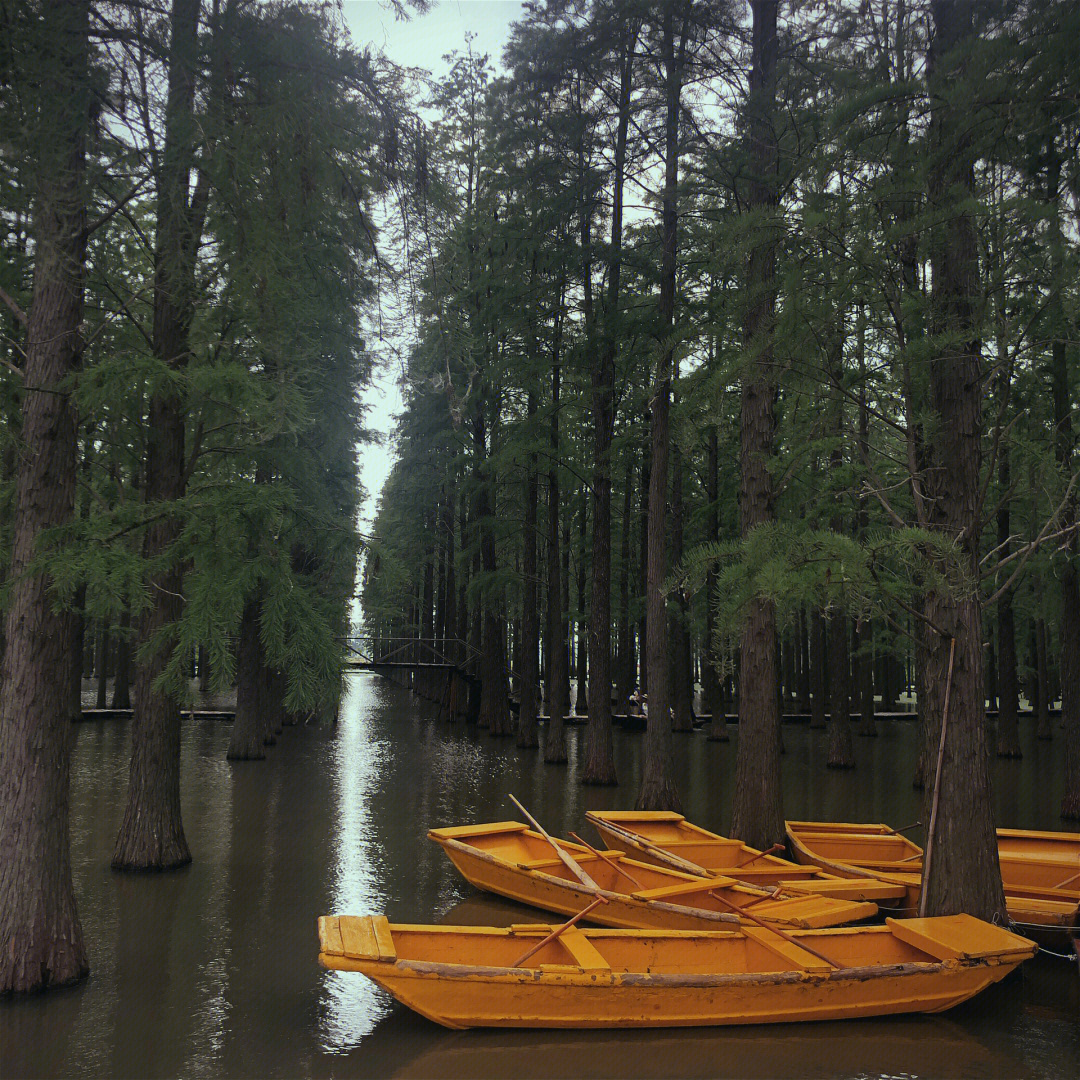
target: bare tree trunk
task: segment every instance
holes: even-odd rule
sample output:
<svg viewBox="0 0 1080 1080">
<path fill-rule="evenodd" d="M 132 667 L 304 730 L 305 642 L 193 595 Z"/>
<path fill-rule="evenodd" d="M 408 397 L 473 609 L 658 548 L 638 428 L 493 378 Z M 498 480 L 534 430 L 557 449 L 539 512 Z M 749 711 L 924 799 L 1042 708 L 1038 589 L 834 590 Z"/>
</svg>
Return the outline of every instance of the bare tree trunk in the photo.
<svg viewBox="0 0 1080 1080">
<path fill-rule="evenodd" d="M 676 593 L 670 606 L 670 642 L 669 646 L 671 681 L 670 688 L 673 732 L 693 733 L 693 682 L 691 648 L 689 628 L 689 600 L 681 587 Z M 683 459 L 677 438 L 671 450 L 672 475 L 670 509 L 671 558 L 673 566 L 678 566 L 684 556 L 684 532 Z M 677 384 L 679 377 L 679 361 L 673 358 L 673 378 Z M 675 392 L 673 399 L 677 405 L 678 397 Z"/>
<path fill-rule="evenodd" d="M 673 777 L 669 699 L 668 612 L 663 588 L 667 574 L 667 546 L 666 525 L 668 492 L 669 422 L 673 353 L 671 338 L 674 325 L 677 242 L 677 214 L 679 142 L 678 131 L 682 55 L 686 38 L 676 53 L 673 4 L 663 7 L 662 46 L 665 80 L 666 116 L 665 182 L 662 197 L 661 275 L 658 317 L 662 344 L 658 358 L 651 404 L 651 465 L 648 534 L 648 573 L 646 585 L 646 638 L 649 672 L 648 711 L 641 790 L 636 804 L 639 809 L 680 809 L 680 801 Z"/>
<path fill-rule="evenodd" d="M 810 668 L 811 716 L 810 727 L 816 729 L 826 728 L 826 632 L 825 621 L 820 610 L 815 609 L 811 616 L 809 664 Z"/>
<path fill-rule="evenodd" d="M 548 475 L 548 660 L 548 720 L 544 743 L 544 759 L 546 763 L 559 764 L 567 762 L 567 751 L 564 721 L 569 708 L 569 697 L 567 691 L 567 628 L 563 602 L 560 548 L 559 479 L 558 475 L 560 386 L 561 372 L 559 352 L 559 326 L 557 324 L 552 359 L 552 407 L 550 425 L 551 464 Z M 561 320 L 561 311 L 556 318 Z"/>
<path fill-rule="evenodd" d="M 539 619 L 537 589 L 538 572 L 537 549 L 538 492 L 537 459 L 536 453 L 529 453 L 526 483 L 522 573 L 523 585 L 522 641 L 520 653 L 521 675 L 521 693 L 518 717 L 517 745 L 526 749 L 539 746 L 537 719 L 538 711 L 538 673 Z M 537 410 L 537 396 L 535 390 L 529 390 L 527 413 L 531 424 Z"/>
<path fill-rule="evenodd" d="M 1065 546 L 1060 574 L 1061 610 L 1059 670 L 1062 706 L 1062 722 L 1065 733 L 1065 782 L 1060 815 L 1067 820 L 1080 820 L 1080 577 L 1076 568 L 1080 545 L 1075 530 Z M 1051 278 L 1047 314 L 1052 329 L 1051 362 L 1055 426 L 1055 452 L 1064 477 L 1070 476 L 1073 469 L 1073 449 L 1072 404 L 1067 347 L 1070 331 L 1064 307 L 1063 292 L 1066 284 L 1059 195 L 1061 162 L 1051 135 L 1047 171 L 1047 200 L 1051 207 L 1050 226 Z M 1070 499 L 1062 524 L 1066 527 L 1075 524 L 1077 516 L 1076 498 L 1074 494 Z"/>
<path fill-rule="evenodd" d="M 775 429 L 774 402 L 777 384 L 773 355 L 775 323 L 777 226 L 772 213 L 779 203 L 775 177 L 778 149 L 772 117 L 775 105 L 778 0 L 753 0 L 752 66 L 746 110 L 750 177 L 744 204 L 749 215 L 763 214 L 762 223 L 754 224 L 747 270 L 747 299 L 744 326 L 744 344 L 750 356 L 742 383 L 740 427 L 740 531 L 745 541 L 756 528 L 774 521 L 771 462 Z M 779 725 L 775 687 L 776 618 L 773 603 L 763 598 L 751 599 L 743 625 L 740 647 L 739 698 L 739 736 L 731 834 L 755 847 L 766 848 L 785 839 L 780 772 Z"/>
<path fill-rule="evenodd" d="M 153 574 L 150 606 L 139 619 L 137 638 L 141 647 L 136 665 L 132 749 L 127 801 L 112 860 L 114 870 L 171 869 L 192 861 L 182 825 L 180 798 L 180 714 L 176 702 L 156 685 L 170 658 L 161 633 L 178 621 L 182 610 L 182 570 L 175 560 Z M 158 185 L 154 291 L 153 353 L 170 370 L 182 370 L 187 363 L 194 298 L 194 270 L 205 205 L 203 189 L 188 193 L 194 164 L 196 129 L 194 109 L 200 0 L 173 0 L 164 145 Z M 150 399 L 143 499 L 148 505 L 173 505 L 184 495 L 186 466 L 184 405 L 175 382 L 163 380 Z M 163 514 L 150 523 L 144 537 L 144 555 L 152 564 L 168 554 L 179 536 L 180 524 L 175 517 Z"/>
<path fill-rule="evenodd" d="M 715 622 L 713 607 L 717 587 L 715 568 L 710 564 L 706 577 L 705 595 L 706 617 L 706 639 L 703 660 L 703 686 L 706 711 L 710 714 L 708 741 L 728 741 L 726 718 L 726 705 L 722 690 L 721 659 L 714 640 Z M 718 543 L 720 534 L 718 473 L 719 469 L 717 426 L 710 425 L 707 438 L 706 479 L 706 494 L 709 501 L 708 522 L 708 540 Z"/>
<path fill-rule="evenodd" d="M 261 760 L 265 758 L 265 741 L 269 703 L 263 700 L 263 656 L 260 638 L 260 624 L 261 604 L 257 598 L 251 596 L 245 603 L 241 620 L 237 666 L 237 697 L 236 712 L 226 757 L 231 760 Z"/>
<path fill-rule="evenodd" d="M 1022 757 L 1019 735 L 1018 700 L 1019 692 L 1018 685 L 1012 589 L 1004 591 L 998 602 L 997 636 L 998 650 L 998 724 L 997 753 L 998 757 L 1017 758 Z M 1011 524 L 1009 500 L 1003 495 L 997 515 L 999 557 L 1007 557 L 1010 549 Z M 1002 492 L 1008 492 L 1010 485 L 1010 450 L 1002 436 L 998 451 L 998 477 Z"/>
<path fill-rule="evenodd" d="M 125 607 L 120 620 L 120 629 L 116 647 L 115 674 L 111 707 L 115 710 L 130 708 L 130 639 L 129 635 L 131 622 L 130 611 Z"/>
<path fill-rule="evenodd" d="M 982 360 L 975 313 L 980 291 L 977 238 L 968 203 L 974 198 L 974 161 L 968 117 L 959 115 L 947 85 L 966 76 L 963 55 L 973 33 L 971 0 L 931 0 L 934 32 L 927 61 L 932 107 L 928 137 L 931 157 L 927 191 L 930 212 L 939 223 L 932 236 L 932 331 L 937 341 L 929 363 L 929 404 L 935 420 L 931 468 L 926 479 L 931 526 L 956 539 L 975 580 L 978 574 L 981 503 Z M 990 921 L 1004 922 L 1007 917 L 998 857 L 985 724 L 981 598 L 977 592 L 960 597 L 944 592 L 931 592 L 925 607 L 928 618 L 925 720 L 931 745 L 938 745 L 945 716 L 946 687 L 949 703 L 943 753 L 928 790 L 925 820 L 930 821 L 930 802 L 939 787 L 935 832 L 926 839 L 935 850 L 924 875 L 923 902 L 928 916 L 965 912 Z"/>
<path fill-rule="evenodd" d="M 630 618 L 631 505 L 633 482 L 633 456 L 627 451 L 622 511 L 622 534 L 620 540 L 618 637 L 618 666 L 615 697 L 619 712 L 625 712 L 628 707 L 628 700 L 633 690 L 636 667 L 632 626 Z"/>
<path fill-rule="evenodd" d="M 36 190 L 33 213 L 35 256 L 32 300 L 27 321 L 21 437 L 23 449 L 16 466 L 10 583 L 0 684 L 0 995 L 30 992 L 77 981 L 87 975 L 88 965 L 75 899 L 70 858 L 69 781 L 72 732 L 68 700 L 74 632 L 72 615 L 56 611 L 47 575 L 28 572 L 41 533 L 70 523 L 74 514 L 77 451 L 76 418 L 66 381 L 79 364 L 78 334 L 83 312 L 86 206 L 84 179 L 89 102 L 87 71 L 89 4 L 46 0 L 41 5 L 33 58 L 49 91 L 35 111 Z"/>
</svg>

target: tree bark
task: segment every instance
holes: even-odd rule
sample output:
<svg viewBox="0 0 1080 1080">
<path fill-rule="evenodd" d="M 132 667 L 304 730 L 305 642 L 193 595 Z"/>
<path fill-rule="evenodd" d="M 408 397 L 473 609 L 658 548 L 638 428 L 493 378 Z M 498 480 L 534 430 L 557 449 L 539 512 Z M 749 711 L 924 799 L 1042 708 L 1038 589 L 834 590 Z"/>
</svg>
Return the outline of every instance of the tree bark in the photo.
<svg viewBox="0 0 1080 1080">
<path fill-rule="evenodd" d="M 1070 332 L 1064 306 L 1065 270 L 1059 194 L 1061 163 L 1054 138 L 1051 134 L 1047 171 L 1047 200 L 1050 205 L 1049 237 L 1051 273 L 1047 312 L 1051 333 L 1051 372 L 1055 427 L 1055 452 L 1063 478 L 1069 478 L 1073 469 L 1074 438 L 1067 348 Z M 1061 608 L 1059 671 L 1065 744 L 1065 777 L 1061 816 L 1067 820 L 1080 820 L 1080 577 L 1077 566 L 1080 544 L 1075 530 L 1063 548 L 1060 574 Z M 1074 494 L 1069 500 L 1062 522 L 1063 527 L 1074 525 L 1077 519 L 1077 501 Z"/>
<path fill-rule="evenodd" d="M 670 686 L 673 732 L 693 733 L 693 683 L 691 645 L 689 629 L 689 600 L 681 586 L 676 592 L 670 606 L 670 637 L 669 646 L 671 679 Z M 669 517 L 672 566 L 678 566 L 684 557 L 684 497 L 683 456 L 676 438 L 671 451 L 671 493 Z M 676 357 L 673 361 L 673 380 L 677 383 L 679 376 L 679 363 Z M 678 394 L 673 392 L 673 405 L 678 403 Z"/>
<path fill-rule="evenodd" d="M 1019 694 L 1012 589 L 1004 591 L 998 602 L 997 638 L 998 652 L 998 714 L 997 753 L 998 757 L 1015 758 L 1022 757 L 1019 736 L 1018 700 Z M 1010 509 L 1007 493 L 1010 486 L 1010 451 L 1005 439 L 1000 437 L 998 453 L 998 477 L 1002 495 L 997 515 L 998 543 L 998 557 L 1004 558 L 1009 555 L 1011 530 Z"/>
<path fill-rule="evenodd" d="M 260 638 L 261 604 L 257 598 L 250 596 L 244 605 L 240 628 L 237 667 L 236 712 L 226 756 L 231 760 L 261 760 L 265 758 L 265 742 L 270 703 L 263 700 L 263 671 L 264 663 Z"/>
<path fill-rule="evenodd" d="M 115 673 L 111 708 L 115 710 L 130 708 L 130 639 L 129 635 L 131 622 L 130 611 L 125 607 L 120 620 L 120 631 L 117 638 L 115 664 Z"/>
<path fill-rule="evenodd" d="M 151 573 L 150 606 L 139 619 L 137 637 L 141 649 L 136 663 L 132 748 L 127 801 L 111 865 L 118 870 L 171 869 L 192 861 L 182 825 L 180 798 L 180 716 L 177 702 L 155 685 L 170 659 L 163 635 L 179 619 L 182 609 L 182 570 L 172 551 L 181 531 L 178 518 L 163 512 L 150 523 L 144 537 L 144 556 L 151 565 L 168 559 L 164 567 Z M 190 328 L 194 309 L 194 272 L 205 207 L 188 189 L 195 162 L 196 127 L 194 109 L 200 0 L 173 0 L 164 142 L 158 185 L 154 288 L 153 355 L 172 371 L 182 370 L 188 362 Z M 143 498 L 148 507 L 169 507 L 184 495 L 186 466 L 184 404 L 175 381 L 161 380 L 150 396 Z"/>
<path fill-rule="evenodd" d="M 549 432 L 551 456 L 548 477 L 548 682 L 548 720 L 544 743 L 544 759 L 546 763 L 559 764 L 568 761 L 564 721 L 569 708 L 567 669 L 568 656 L 567 641 L 567 627 L 562 600 L 562 569 L 560 553 L 560 522 L 558 461 L 559 457 L 559 422 L 561 369 L 559 351 L 561 312 L 556 315 L 555 339 L 552 354 L 552 405 Z"/>
<path fill-rule="evenodd" d="M 526 483 L 522 571 L 523 587 L 522 639 L 520 653 L 521 675 L 521 693 L 518 716 L 517 745 L 523 748 L 533 748 L 539 745 L 537 718 L 538 712 L 538 659 L 539 637 L 537 537 L 538 499 L 537 454 L 529 453 Z M 537 410 L 537 396 L 535 390 L 530 390 L 528 395 L 527 414 L 531 426 Z"/>
<path fill-rule="evenodd" d="M 673 4 L 666 4 L 662 16 L 662 45 L 666 107 L 665 178 L 661 204 L 661 266 L 658 317 L 661 346 L 657 362 L 651 405 L 651 463 L 648 534 L 648 570 L 646 586 L 646 639 L 649 671 L 648 714 L 645 738 L 642 784 L 636 804 L 638 809 L 682 809 L 673 776 L 669 695 L 668 614 L 664 586 L 667 573 L 666 513 L 668 496 L 669 418 L 672 373 L 677 244 L 677 215 L 679 142 L 678 128 L 681 81 L 681 55 L 685 42 L 676 50 Z"/>
<path fill-rule="evenodd" d="M 746 111 L 750 177 L 744 202 L 748 215 L 762 218 L 753 224 L 747 271 L 747 297 L 743 331 L 745 347 L 749 357 L 742 381 L 740 428 L 740 532 L 745 541 L 758 528 L 774 521 L 772 479 L 769 468 L 773 453 L 777 380 L 773 358 L 775 324 L 777 224 L 773 219 L 779 201 L 775 175 L 778 150 L 774 125 L 778 0 L 753 0 L 752 65 Z M 739 683 L 739 734 L 731 835 L 755 847 L 765 849 L 785 838 L 780 772 L 779 723 L 775 686 L 776 616 L 772 602 L 761 597 L 751 599 L 741 630 Z"/>
<path fill-rule="evenodd" d="M 702 665 L 705 708 L 710 715 L 708 741 L 728 741 L 726 718 L 726 706 L 722 689 L 721 659 L 714 639 L 715 627 L 714 605 L 717 586 L 716 568 L 711 563 L 706 574 L 705 596 L 706 618 L 706 639 Z M 707 437 L 706 480 L 706 495 L 709 503 L 708 514 L 708 541 L 718 542 L 720 537 L 719 496 L 718 476 L 719 470 L 718 437 L 716 425 L 710 425 Z"/>
<path fill-rule="evenodd" d="M 811 616 L 809 664 L 809 671 L 811 702 L 811 712 L 810 727 L 816 729 L 824 729 L 826 725 L 826 654 L 826 632 L 825 621 L 821 611 L 816 609 Z"/>
<path fill-rule="evenodd" d="M 48 575 L 28 572 L 42 532 L 69 524 L 74 516 L 77 446 L 75 411 L 65 385 L 79 362 L 79 329 L 83 312 L 86 204 L 84 181 L 89 104 L 87 72 L 89 4 L 44 0 L 40 10 L 40 46 L 32 51 L 49 91 L 33 112 L 36 165 L 33 217 L 35 252 L 32 300 L 28 316 L 22 409 L 22 452 L 17 459 L 10 581 L 0 681 L 0 997 L 76 982 L 87 974 L 88 964 L 74 893 L 70 856 L 69 783 L 72 731 L 68 700 L 74 641 L 73 615 L 55 611 Z"/>
<path fill-rule="evenodd" d="M 929 208 L 937 224 L 932 235 L 932 348 L 929 365 L 929 403 L 935 434 L 926 481 L 931 526 L 954 539 L 974 581 L 978 580 L 981 500 L 982 362 L 976 312 L 980 290 L 976 231 L 968 204 L 974 199 L 974 157 L 969 116 L 959 114 L 952 89 L 967 76 L 963 55 L 973 33 L 971 0 L 932 0 L 933 35 L 927 60 L 932 106 L 928 133 L 930 160 L 927 191 Z M 938 746 L 944 720 L 946 687 L 950 687 L 944 753 L 928 779 L 925 818 L 929 823 L 935 788 L 940 788 L 935 831 L 926 841 L 934 850 L 923 881 L 925 910 L 930 916 L 965 912 L 996 923 L 1007 920 L 991 796 L 984 702 L 981 598 L 976 588 L 966 595 L 932 591 L 925 606 L 928 618 L 925 723 L 929 733 L 928 746 Z"/>
</svg>

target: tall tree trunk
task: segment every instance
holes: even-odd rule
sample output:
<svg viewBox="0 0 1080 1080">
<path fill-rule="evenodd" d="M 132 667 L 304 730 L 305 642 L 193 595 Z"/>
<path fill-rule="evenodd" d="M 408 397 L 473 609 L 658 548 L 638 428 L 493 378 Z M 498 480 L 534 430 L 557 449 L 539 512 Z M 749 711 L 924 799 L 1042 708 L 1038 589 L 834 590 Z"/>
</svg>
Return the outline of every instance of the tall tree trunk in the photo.
<svg viewBox="0 0 1080 1080">
<path fill-rule="evenodd" d="M 539 637 L 537 534 L 538 520 L 538 491 L 537 454 L 529 453 L 526 483 L 522 570 L 523 586 L 522 640 L 520 652 L 521 674 L 521 693 L 518 717 L 517 746 L 524 748 L 537 747 L 539 743 L 537 719 L 538 711 L 538 659 Z M 537 393 L 531 388 L 528 394 L 527 414 L 531 426 L 537 411 Z"/>
<path fill-rule="evenodd" d="M 588 687 L 589 667 L 587 617 L 585 607 L 586 565 L 588 501 L 587 491 L 583 488 L 579 518 L 579 535 L 577 572 L 576 577 L 577 601 L 576 642 L 576 662 L 575 671 L 576 685 L 575 714 L 584 715 L 588 713 Z"/>
<path fill-rule="evenodd" d="M 751 246 L 747 269 L 747 294 L 743 343 L 750 357 L 742 382 L 740 429 L 740 531 L 745 542 L 758 527 L 774 521 L 771 463 L 775 428 L 774 402 L 778 386 L 773 357 L 777 286 L 775 281 L 777 238 L 775 211 L 779 202 L 775 176 L 778 153 L 774 123 L 778 0 L 753 0 L 752 65 L 746 111 L 749 177 L 744 205 L 752 224 Z M 776 616 L 773 603 L 763 597 L 750 600 L 741 631 L 739 681 L 739 734 L 731 835 L 761 849 L 785 839 L 780 776 L 779 725 L 775 687 Z"/>
<path fill-rule="evenodd" d="M 1047 626 L 1044 618 L 1037 618 L 1035 626 L 1035 691 L 1036 735 L 1039 740 L 1051 740 L 1053 736 L 1050 718 L 1049 679 L 1048 662 L 1049 658 Z"/>
<path fill-rule="evenodd" d="M 627 712 L 629 698 L 633 690 L 636 668 L 632 625 L 630 617 L 631 506 L 633 482 L 633 457 L 627 450 L 625 465 L 625 482 L 623 494 L 618 591 L 619 601 L 618 624 L 618 665 L 615 697 L 619 712 Z"/>
<path fill-rule="evenodd" d="M 979 568 L 982 364 L 976 312 L 980 291 L 977 238 L 969 204 L 974 198 L 974 157 L 969 116 L 957 112 L 954 84 L 971 77 L 963 61 L 973 33 L 971 0 L 931 0 L 934 33 L 927 60 L 932 105 L 928 136 L 930 156 L 927 193 L 932 219 L 938 221 L 931 238 L 933 347 L 929 364 L 929 401 L 935 436 L 926 488 L 930 496 L 929 523 L 956 541 L 976 581 Z M 924 902 L 928 916 L 964 912 L 999 923 L 1006 919 L 991 795 L 984 701 L 981 600 L 978 592 L 959 597 L 943 591 L 931 593 L 925 606 L 928 617 L 925 721 L 931 746 L 938 745 L 945 716 L 946 686 L 950 697 L 943 753 L 927 783 L 926 819 L 929 823 L 935 790 L 940 789 L 935 828 L 926 838 L 934 853 L 923 876 Z"/>
<path fill-rule="evenodd" d="M 590 669 L 589 723 L 582 782 L 600 785 L 617 784 L 613 751 L 611 709 L 611 479 L 612 469 L 611 450 L 614 420 L 613 400 L 619 319 L 624 176 L 631 103 L 632 79 L 637 31 L 624 24 L 621 46 L 619 110 L 615 144 L 611 235 L 603 341 L 593 371 L 594 456 L 593 482 L 592 583 L 589 610 L 588 646 Z M 629 551 L 628 535 L 630 472 L 628 467 L 623 520 L 623 557 L 620 582 L 620 676 L 624 672 L 629 634 L 627 566 Z M 627 693 L 624 676 L 619 678 L 621 692 Z"/>
<path fill-rule="evenodd" d="M 84 181 L 89 101 L 87 70 L 89 4 L 43 0 L 37 31 L 41 36 L 33 53 L 49 95 L 34 110 L 36 185 L 33 212 L 35 255 L 32 300 L 27 322 L 21 436 L 23 449 L 16 467 L 10 583 L 0 681 L 0 996 L 75 982 L 87 974 L 88 964 L 74 893 L 70 856 L 69 783 L 72 731 L 68 701 L 74 632 L 72 614 L 56 612 L 47 575 L 28 572 L 41 533 L 70 523 L 73 519 L 77 453 L 76 418 L 66 382 L 79 363 L 78 334 L 83 312 L 86 206 Z"/>
<path fill-rule="evenodd" d="M 261 601 L 252 595 L 244 604 L 240 628 L 236 674 L 237 680 L 237 694 L 236 712 L 226 757 L 231 760 L 261 760 L 265 758 L 265 743 L 270 702 L 264 701 L 262 692 L 264 683 L 263 675 L 264 661 L 260 637 Z"/>
<path fill-rule="evenodd" d="M 689 600 L 681 586 L 676 592 L 670 605 L 670 638 L 669 647 L 671 682 L 670 687 L 673 732 L 693 733 L 693 683 L 691 649 L 689 629 Z M 670 542 L 672 566 L 678 566 L 684 557 L 684 485 L 682 453 L 677 438 L 671 450 Z M 677 384 L 680 375 L 678 358 L 673 358 L 673 378 Z M 677 405 L 678 396 L 676 391 L 673 395 L 673 404 Z"/>
<path fill-rule="evenodd" d="M 102 623 L 99 632 L 97 662 L 97 684 L 96 707 L 104 710 L 107 706 L 107 691 L 108 665 L 110 646 L 109 628 L 107 623 Z"/>
<path fill-rule="evenodd" d="M 681 809 L 673 777 L 669 697 L 668 615 L 664 587 L 667 574 L 667 542 L 666 529 L 668 493 L 669 419 L 672 374 L 677 244 L 677 216 L 679 144 L 678 131 L 681 85 L 681 60 L 685 45 L 685 30 L 677 55 L 674 22 L 674 3 L 663 6 L 662 47 L 665 80 L 666 118 L 665 176 L 661 213 L 661 269 L 658 313 L 660 346 L 651 404 L 651 464 L 648 535 L 648 572 L 646 586 L 646 632 L 649 670 L 648 713 L 641 789 L 636 804 L 638 809 Z"/>
<path fill-rule="evenodd" d="M 151 565 L 169 559 L 165 566 L 151 574 L 150 605 L 139 619 L 131 757 L 127 801 L 112 860 L 114 870 L 171 869 L 192 860 L 182 826 L 180 796 L 180 715 L 177 703 L 156 685 L 170 658 L 163 633 L 177 622 L 182 612 L 182 568 L 170 554 L 180 534 L 180 521 L 164 511 L 152 520 L 144 535 L 144 556 Z M 201 186 L 188 193 L 194 164 L 196 129 L 194 109 L 200 0 L 173 0 L 164 146 L 158 184 L 154 287 L 153 354 L 171 372 L 186 367 L 194 302 L 194 273 L 205 203 Z M 143 498 L 148 507 L 169 507 L 185 494 L 185 407 L 175 380 L 161 380 L 150 397 Z"/>
<path fill-rule="evenodd" d="M 726 705 L 722 689 L 721 658 L 714 639 L 716 627 L 713 607 L 717 588 L 717 578 L 715 568 L 711 563 L 706 573 L 705 597 L 706 619 L 706 638 L 702 666 L 705 709 L 710 715 L 708 741 L 728 741 L 726 718 Z M 708 430 L 706 460 L 706 496 L 708 500 L 708 541 L 716 543 L 720 537 L 719 492 L 718 479 L 719 469 L 718 436 L 716 425 L 712 424 Z"/>
<path fill-rule="evenodd" d="M 1059 195 L 1061 162 L 1054 139 L 1051 135 L 1047 171 L 1047 198 L 1050 208 L 1049 234 L 1051 262 L 1051 280 L 1048 299 L 1047 316 L 1051 331 L 1051 372 L 1055 427 L 1055 451 L 1063 477 L 1068 478 L 1073 472 L 1074 440 L 1067 345 L 1070 333 L 1063 298 L 1066 284 Z M 1061 609 L 1059 669 L 1062 707 L 1062 722 L 1065 733 L 1065 778 L 1061 816 L 1068 820 L 1080 820 L 1080 578 L 1077 567 L 1080 544 L 1075 529 L 1064 547 L 1060 573 Z M 1074 525 L 1077 519 L 1077 501 L 1074 494 L 1069 500 L 1062 527 Z"/>
<path fill-rule="evenodd" d="M 998 652 L 998 724 L 997 753 L 999 757 L 1016 758 L 1023 757 L 1019 741 L 1018 702 L 1019 696 L 1012 589 L 1004 591 L 998 602 L 997 638 Z M 1011 530 L 1010 510 L 1008 494 L 1010 483 L 1010 451 L 1003 435 L 999 438 L 998 478 L 1002 494 L 997 516 L 998 540 L 998 557 L 1003 558 L 1009 555 Z"/>
<path fill-rule="evenodd" d="M 647 693 L 648 685 L 647 610 L 647 606 L 644 600 L 647 590 L 648 566 L 649 501 L 651 490 L 651 472 L 648 446 L 643 446 L 641 472 L 642 479 L 640 495 L 639 578 L 640 594 L 643 599 L 641 617 L 638 623 L 638 647 L 640 671 L 639 683 L 642 693 Z"/>
<path fill-rule="evenodd" d="M 130 708 L 130 631 L 131 619 L 129 609 L 125 608 L 121 616 L 116 648 L 114 681 L 111 708 L 115 710 Z"/>
<path fill-rule="evenodd" d="M 559 350 L 560 313 L 556 318 L 555 341 L 552 358 L 552 405 L 549 432 L 551 456 L 548 477 L 548 664 L 548 720 L 544 743 L 544 759 L 546 763 L 559 764 L 568 761 L 564 720 L 569 708 L 567 669 L 568 658 L 566 617 L 562 601 L 562 567 L 560 553 L 560 522 L 558 461 L 559 457 L 559 421 L 561 372 Z"/>
<path fill-rule="evenodd" d="M 811 614 L 809 665 L 811 704 L 811 712 L 810 727 L 816 729 L 826 728 L 826 670 L 827 658 L 825 621 L 820 609 L 815 609 Z"/>
</svg>

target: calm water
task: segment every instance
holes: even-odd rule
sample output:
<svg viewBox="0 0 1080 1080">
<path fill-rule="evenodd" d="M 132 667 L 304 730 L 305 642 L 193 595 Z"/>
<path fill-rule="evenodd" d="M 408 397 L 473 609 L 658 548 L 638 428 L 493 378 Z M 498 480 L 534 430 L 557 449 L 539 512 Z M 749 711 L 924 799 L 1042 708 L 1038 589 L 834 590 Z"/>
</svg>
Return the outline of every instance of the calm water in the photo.
<svg viewBox="0 0 1080 1080">
<path fill-rule="evenodd" d="M 545 767 L 536 754 L 468 729 L 437 724 L 430 705 L 374 675 L 354 675 L 339 727 L 289 729 L 265 762 L 229 764 L 225 759 L 229 725 L 209 720 L 186 725 L 183 746 L 184 819 L 195 863 L 183 873 L 131 877 L 112 874 L 108 866 L 122 805 L 129 740 L 126 722 L 94 721 L 79 726 L 73 776 L 73 854 L 79 903 L 91 955 L 92 978 L 77 988 L 20 1002 L 0 1002 L 0 1076 L 512 1076 L 1080 1076 L 1080 985 L 1075 964 L 1038 957 L 1015 978 L 945 1016 L 756 1028 L 610 1032 L 450 1032 L 411 1014 L 359 975 L 324 972 L 316 962 L 315 920 L 319 914 L 385 912 L 395 921 L 534 922 L 536 913 L 472 891 L 425 835 L 428 827 L 515 817 L 504 795 L 513 791 L 553 833 L 582 829 L 585 809 L 632 806 L 640 774 L 641 736 L 616 732 L 619 789 L 585 789 L 576 782 L 584 729 L 569 729 L 569 768 Z M 824 733 L 789 724 L 784 779 L 788 816 L 910 823 L 921 811 L 909 784 L 915 749 L 914 724 L 881 722 L 876 740 L 856 739 L 857 770 L 837 774 L 824 768 Z M 1023 762 L 994 762 L 999 824 L 1059 829 L 1060 739 L 1050 745 L 1026 742 Z M 722 831 L 728 820 L 736 744 L 712 744 L 699 735 L 675 737 L 679 783 L 690 818 Z"/>
</svg>

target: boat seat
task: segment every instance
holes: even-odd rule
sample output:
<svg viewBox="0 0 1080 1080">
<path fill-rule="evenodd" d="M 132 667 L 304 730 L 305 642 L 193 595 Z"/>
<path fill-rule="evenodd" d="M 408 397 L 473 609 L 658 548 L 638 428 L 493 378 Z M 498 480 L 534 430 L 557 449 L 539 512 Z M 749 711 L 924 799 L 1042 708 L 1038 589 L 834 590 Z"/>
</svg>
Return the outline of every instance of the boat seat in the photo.
<svg viewBox="0 0 1080 1080">
<path fill-rule="evenodd" d="M 610 965 L 577 926 L 570 928 L 563 932 L 559 939 L 573 958 L 577 965 L 586 971 L 611 971 Z"/>
</svg>

